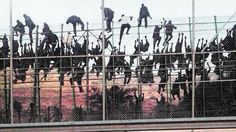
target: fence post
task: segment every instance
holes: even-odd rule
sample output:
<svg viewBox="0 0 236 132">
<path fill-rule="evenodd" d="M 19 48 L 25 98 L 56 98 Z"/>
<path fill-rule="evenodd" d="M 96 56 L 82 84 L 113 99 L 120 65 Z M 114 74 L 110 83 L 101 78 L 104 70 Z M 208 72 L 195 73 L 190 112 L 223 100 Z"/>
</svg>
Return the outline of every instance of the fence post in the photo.
<svg viewBox="0 0 236 132">
<path fill-rule="evenodd" d="M 86 25 L 87 23 L 87 29 L 86 34 L 87 32 L 86 37 L 87 41 L 85 42 L 87 42 L 86 47 L 86 100 L 87 110 L 88 112 L 89 104 L 89 100 L 88 102 L 89 98 L 89 94 L 88 96 L 89 92 L 89 84 L 90 86 L 89 81 L 89 60 L 88 56 L 89 52 L 88 53 L 89 47 L 89 26 L 88 28 L 89 23 L 87 21 Z"/>
<path fill-rule="evenodd" d="M 59 77 L 60 81 L 59 79 L 60 83 L 59 93 L 60 91 L 59 96 L 59 104 L 60 110 L 61 112 L 62 106 L 62 83 L 61 85 L 62 81 L 62 78 L 65 78 L 63 77 L 64 75 L 62 72 L 62 57 L 61 58 L 60 56 L 60 65 L 59 63 L 60 67 L 59 70 L 60 78 Z M 63 40 L 63 24 L 61 24 L 61 39 L 60 54 L 62 56 L 63 54 L 62 55 L 63 50 L 62 52 L 63 47 L 62 49 L 63 42 L 62 44 Z M 64 79 L 63 80 L 64 82 Z"/>
<path fill-rule="evenodd" d="M 216 42 L 217 40 L 217 45 L 219 43 L 218 40 L 218 29 L 217 22 L 217 18 L 218 17 L 214 16 L 215 29 L 215 30 L 217 37 Z M 218 46 L 218 51 L 219 49 L 219 44 Z"/>
<path fill-rule="evenodd" d="M 13 114 L 14 110 L 13 112 L 13 44 L 14 36 L 13 32 L 12 19 L 12 0 L 10 0 L 9 3 L 10 13 L 9 11 L 10 15 L 9 13 L 10 17 L 10 83 L 9 83 L 10 85 L 9 98 L 10 96 L 9 101 L 11 120 L 11 124 L 13 124 L 14 123 L 13 118 L 14 120 L 13 116 L 14 112 Z"/>
<path fill-rule="evenodd" d="M 36 29 L 36 36 L 35 51 L 35 71 L 34 75 L 35 74 L 34 88 L 33 103 L 35 107 L 38 102 L 38 110 L 39 122 L 41 122 L 41 108 L 40 104 L 41 106 L 40 97 L 40 91 L 39 76 L 39 71 L 38 60 L 37 56 L 38 58 L 38 37 L 39 33 L 38 32 L 39 26 L 37 26 Z M 37 97 L 38 95 L 38 99 L 37 101 Z"/>
<path fill-rule="evenodd" d="M 104 40 L 105 42 L 104 34 L 105 36 L 104 24 L 104 20 L 105 16 L 104 11 L 104 0 L 102 0 L 102 60 L 103 58 L 102 68 L 103 78 L 102 83 L 103 99 L 102 98 L 103 102 L 102 104 L 103 106 L 102 110 L 103 116 L 103 121 L 107 120 L 106 119 L 105 112 L 106 112 L 105 107 L 106 109 L 106 101 L 105 103 L 106 95 L 106 86 L 105 71 L 105 47 Z"/>
<path fill-rule="evenodd" d="M 214 16 L 215 30 L 217 37 L 216 39 L 218 51 L 221 51 L 219 43 L 219 38 L 218 29 L 217 20 L 217 16 Z M 221 82 L 220 80 L 220 85 L 221 95 L 222 99 L 221 97 L 221 104 L 222 106 L 221 107 L 223 111 L 224 102 L 223 87 L 222 80 Z M 222 78 L 222 72 L 219 72 L 219 79 L 221 80 Z M 220 57 L 221 59 L 220 54 L 221 53 L 216 53 L 218 54 L 218 61 L 220 61 Z M 219 71 L 221 71 L 221 67 L 219 64 Z M 221 112 L 222 114 L 223 117 L 223 112 Z"/>
<path fill-rule="evenodd" d="M 192 52 L 192 118 L 196 117 L 195 116 L 195 0 L 192 0 L 192 46 L 191 44 Z"/>
<path fill-rule="evenodd" d="M 191 17 L 188 17 L 189 23 L 189 34 L 190 40 L 189 38 L 190 42 L 191 44 L 192 42 L 192 26 L 191 28 L 192 24 L 191 21 Z"/>
</svg>

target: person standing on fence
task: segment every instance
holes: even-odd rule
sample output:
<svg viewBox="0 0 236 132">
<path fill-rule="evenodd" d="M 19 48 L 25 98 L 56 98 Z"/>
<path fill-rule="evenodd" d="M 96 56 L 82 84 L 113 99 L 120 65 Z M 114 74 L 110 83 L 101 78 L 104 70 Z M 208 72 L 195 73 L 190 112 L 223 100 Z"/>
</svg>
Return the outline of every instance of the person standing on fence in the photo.
<svg viewBox="0 0 236 132">
<path fill-rule="evenodd" d="M 108 33 L 111 32 L 111 23 L 113 19 L 114 15 L 114 11 L 109 8 L 104 8 L 104 12 L 106 23 L 106 27 L 107 25 L 106 31 L 108 31 Z"/>
<path fill-rule="evenodd" d="M 23 16 L 25 19 L 26 26 L 28 26 L 29 30 L 30 43 L 34 43 L 33 42 L 32 32 L 35 27 L 35 25 L 31 18 L 25 14 Z"/>
<path fill-rule="evenodd" d="M 125 29 L 126 27 L 127 29 L 126 34 L 129 34 L 129 31 L 131 27 L 129 23 L 129 21 L 131 21 L 133 17 L 131 16 L 126 16 L 123 14 L 122 14 L 120 19 L 117 21 L 122 23 L 121 27 L 120 34 L 119 46 L 120 46 L 123 35 L 123 33 Z"/>
<path fill-rule="evenodd" d="M 17 21 L 16 20 L 17 24 L 14 28 L 14 30 L 16 34 L 17 37 L 18 35 L 18 31 L 20 34 L 20 38 L 19 41 L 21 46 L 22 44 L 22 38 L 25 33 L 25 29 L 23 23 L 18 20 Z"/>
<path fill-rule="evenodd" d="M 167 43 L 167 45 L 172 38 L 173 38 L 173 34 L 171 33 L 173 33 L 173 29 L 177 29 L 177 27 L 173 25 L 171 20 L 169 20 L 167 24 L 165 26 L 166 30 L 165 31 L 166 36 L 164 44 Z"/>
<path fill-rule="evenodd" d="M 161 40 L 162 37 L 160 35 L 160 31 L 162 28 L 162 24 L 161 22 L 161 26 L 156 25 L 154 30 L 153 34 L 152 38 L 153 36 L 153 51 L 155 51 L 156 44 L 157 42 L 157 47 L 159 50 L 159 44 Z"/>
<path fill-rule="evenodd" d="M 81 28 L 84 32 L 84 24 L 80 17 L 73 15 L 71 16 L 67 19 L 66 24 L 67 24 L 71 23 L 73 26 L 74 35 L 76 36 L 77 35 L 76 32 L 76 26 L 77 22 L 79 26 L 80 23 L 81 27 Z"/>
<path fill-rule="evenodd" d="M 142 19 L 146 20 L 145 21 L 145 27 L 146 29 L 148 25 L 147 22 L 148 24 L 147 19 L 148 16 L 151 20 L 153 18 L 151 17 L 147 7 L 143 4 L 142 3 L 141 8 L 139 14 L 138 22 L 138 26 L 140 27 L 142 23 Z"/>
</svg>

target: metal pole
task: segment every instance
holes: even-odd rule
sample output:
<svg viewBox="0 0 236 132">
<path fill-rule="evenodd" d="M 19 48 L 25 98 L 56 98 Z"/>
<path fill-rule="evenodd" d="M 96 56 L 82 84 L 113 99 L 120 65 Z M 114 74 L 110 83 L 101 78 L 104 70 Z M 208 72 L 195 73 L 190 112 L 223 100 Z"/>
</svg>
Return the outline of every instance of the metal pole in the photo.
<svg viewBox="0 0 236 132">
<path fill-rule="evenodd" d="M 112 48 L 114 48 L 114 22 L 112 20 L 112 35 L 113 33 L 112 38 Z M 113 65 L 113 73 L 114 71 L 113 80 L 113 86 L 115 83 L 115 75 L 114 62 L 114 55 L 113 57 L 113 63 L 112 61 Z M 119 46 L 119 53 L 120 51 L 120 44 Z"/>
<path fill-rule="evenodd" d="M 218 48 L 217 46 L 218 50 L 218 51 L 222 50 L 220 48 L 219 42 L 219 39 L 218 34 L 219 36 L 218 32 L 217 19 L 217 18 L 218 17 L 214 16 L 215 27 L 215 31 L 217 36 L 216 40 L 217 44 Z M 224 100 L 223 90 L 223 86 L 222 82 L 220 82 L 221 98 L 222 96 L 221 101 L 221 106 L 222 104 L 221 109 L 222 110 L 223 110 Z M 222 66 L 218 65 L 219 74 L 220 78 L 220 81 L 222 79 L 221 76 L 222 78 L 221 68 L 221 67 Z M 218 54 L 218 59 L 220 65 L 220 58 L 221 58 L 219 53 L 216 54 Z M 223 112 L 222 115 L 223 117 Z"/>
<path fill-rule="evenodd" d="M 38 98 L 36 98 L 36 99 L 38 103 L 38 110 L 39 122 L 41 122 L 41 102 L 40 97 L 41 99 L 40 94 L 40 86 L 39 81 L 40 83 L 39 76 L 39 71 L 38 60 L 36 57 L 36 65 L 35 63 L 36 71 L 36 88 L 34 88 L 38 90 L 36 90 L 37 92 L 36 93 L 38 94 Z M 36 29 L 36 48 L 35 53 L 37 53 L 36 55 L 38 56 L 38 55 L 37 51 L 38 53 L 38 45 L 39 31 L 38 33 L 39 26 L 37 26 Z M 36 106 L 36 103 L 35 104 Z"/>
<path fill-rule="evenodd" d="M 217 18 L 218 17 L 214 16 L 215 29 L 215 30 L 217 37 L 217 39 L 216 40 L 218 45 L 218 29 L 217 22 Z M 218 47 L 219 49 L 219 44 Z"/>
<path fill-rule="evenodd" d="M 86 37 L 87 41 L 85 42 L 87 42 L 86 45 L 86 57 L 87 55 L 86 60 L 86 86 L 87 84 L 86 89 L 86 100 L 87 110 L 88 112 L 89 103 L 88 99 L 89 101 L 89 95 L 88 97 L 89 91 L 89 60 L 88 56 L 89 52 L 88 53 L 89 47 L 89 28 L 88 27 L 89 23 L 87 21 L 87 29 L 86 34 L 87 32 Z"/>
<path fill-rule="evenodd" d="M 105 16 L 104 11 L 104 0 L 102 0 L 102 54 L 103 64 L 102 69 L 103 75 L 103 79 L 102 83 L 103 83 L 102 87 L 103 91 L 102 89 L 103 93 L 103 111 L 102 109 L 103 113 L 103 121 L 107 120 L 106 119 L 105 114 L 105 107 L 106 109 L 105 104 L 106 106 L 105 101 L 106 96 L 105 93 L 106 95 L 105 91 L 106 93 L 105 89 L 106 91 L 105 80 L 106 82 L 105 77 L 105 48 L 104 39 L 105 41 L 104 34 L 105 36 L 104 23 Z"/>
<path fill-rule="evenodd" d="M 191 24 L 192 26 L 191 21 L 191 17 L 188 17 L 189 21 L 189 34 L 190 40 L 189 38 L 190 42 L 191 44 L 192 42 L 192 29 Z"/>
<path fill-rule="evenodd" d="M 62 70 L 62 57 L 60 57 L 60 69 L 59 67 L 60 81 L 59 79 L 60 83 L 60 90 L 58 91 L 60 91 L 59 95 L 60 93 L 59 98 L 60 98 L 59 101 L 59 106 L 61 111 L 62 107 L 62 83 L 61 85 L 62 79 L 62 75 L 63 77 Z M 62 46 L 63 42 L 62 44 L 63 38 L 63 24 L 61 24 L 61 43 L 60 50 L 60 54 L 61 56 L 63 51 L 62 50 Z"/>
<path fill-rule="evenodd" d="M 13 34 L 12 19 L 12 0 L 10 0 L 10 91 L 11 97 L 10 101 L 11 111 L 10 109 L 11 113 L 11 124 L 15 123 L 13 121 Z"/>
<path fill-rule="evenodd" d="M 192 47 L 191 45 L 192 51 L 192 118 L 196 117 L 195 116 L 195 112 L 194 114 L 195 108 L 195 0 L 192 0 Z"/>
</svg>

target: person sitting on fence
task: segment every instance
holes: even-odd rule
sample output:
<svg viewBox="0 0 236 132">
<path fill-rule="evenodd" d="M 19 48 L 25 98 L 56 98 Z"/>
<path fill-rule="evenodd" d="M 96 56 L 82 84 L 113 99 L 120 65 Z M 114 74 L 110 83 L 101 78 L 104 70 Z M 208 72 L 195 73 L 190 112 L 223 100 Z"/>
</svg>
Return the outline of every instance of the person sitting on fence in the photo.
<svg viewBox="0 0 236 132">
<path fill-rule="evenodd" d="M 18 20 L 17 21 L 16 20 L 17 24 L 14 28 L 14 30 L 16 34 L 17 37 L 18 35 L 18 31 L 20 34 L 20 38 L 19 41 L 21 46 L 22 44 L 22 38 L 25 33 L 25 29 L 23 23 Z"/>
<path fill-rule="evenodd" d="M 129 23 L 129 21 L 131 21 L 133 17 L 131 16 L 126 16 L 123 14 L 122 14 L 120 19 L 117 21 L 122 23 L 120 31 L 120 33 L 119 46 L 120 46 L 123 34 L 123 33 L 125 29 L 126 27 L 127 29 L 126 34 L 129 34 L 129 31 L 131 27 Z"/>
<path fill-rule="evenodd" d="M 173 33 L 173 29 L 177 29 L 177 27 L 173 25 L 171 20 L 169 20 L 167 24 L 165 26 L 166 30 L 165 28 L 165 32 L 166 36 L 164 44 L 166 43 L 170 43 L 168 42 L 173 38 L 173 34 L 171 33 Z"/>
<path fill-rule="evenodd" d="M 30 43 L 34 43 L 33 42 L 32 32 L 35 27 L 35 25 L 31 18 L 25 14 L 23 16 L 25 19 L 26 26 L 28 26 L 29 30 Z"/>
<path fill-rule="evenodd" d="M 108 33 L 111 32 L 111 23 L 113 19 L 114 15 L 114 11 L 109 8 L 104 7 L 104 12 L 106 23 L 106 27 L 107 25 L 106 31 L 108 31 Z"/>
<path fill-rule="evenodd" d="M 142 24 L 142 19 L 144 19 L 145 23 L 145 27 L 146 29 L 148 25 L 147 18 L 148 16 L 151 20 L 153 18 L 151 17 L 147 7 L 143 4 L 142 4 L 140 9 L 138 21 L 138 26 L 140 27 Z"/>
<path fill-rule="evenodd" d="M 74 36 L 78 35 L 76 34 L 77 30 L 76 32 L 76 27 L 77 23 L 81 25 L 81 28 L 84 32 L 84 24 L 80 17 L 76 16 L 77 15 L 73 15 L 71 16 L 67 19 L 66 24 L 67 24 L 71 23 L 73 26 Z"/>
</svg>

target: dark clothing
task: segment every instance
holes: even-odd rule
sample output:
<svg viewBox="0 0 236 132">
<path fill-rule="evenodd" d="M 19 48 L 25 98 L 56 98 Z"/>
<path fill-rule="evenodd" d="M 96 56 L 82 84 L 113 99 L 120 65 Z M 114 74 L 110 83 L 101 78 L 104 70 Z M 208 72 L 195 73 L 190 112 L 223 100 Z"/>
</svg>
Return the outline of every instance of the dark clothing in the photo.
<svg viewBox="0 0 236 132">
<path fill-rule="evenodd" d="M 172 32 L 173 34 L 173 29 L 174 29 L 178 28 L 173 25 L 174 24 L 169 23 L 165 25 L 166 30 L 165 31 L 166 35 L 165 42 L 168 43 L 173 37 Z"/>
<path fill-rule="evenodd" d="M 18 31 L 20 34 L 24 34 L 25 32 L 25 30 L 24 25 L 20 22 L 18 22 L 16 26 L 15 25 L 14 30 L 16 33 L 16 35 Z"/>
<path fill-rule="evenodd" d="M 145 27 L 147 27 L 147 17 L 150 17 L 150 14 L 147 7 L 146 6 L 142 6 L 139 13 L 138 26 L 141 26 L 142 20 L 143 18 L 145 21 Z"/>
<path fill-rule="evenodd" d="M 25 15 L 25 22 L 27 27 L 28 25 L 29 31 L 30 42 L 33 43 L 33 41 L 32 32 L 35 27 L 35 24 L 34 23 L 29 16 Z"/>
<path fill-rule="evenodd" d="M 165 33 L 172 33 L 174 28 L 175 29 L 178 27 L 176 27 L 172 24 L 169 23 L 165 25 L 166 31 L 165 29 Z"/>
<path fill-rule="evenodd" d="M 150 14 L 147 7 L 146 6 L 142 6 L 139 13 L 139 18 L 150 17 Z"/>
<path fill-rule="evenodd" d="M 14 30 L 17 36 L 19 31 L 20 35 L 20 41 L 19 39 L 21 46 L 22 44 L 22 38 L 25 32 L 25 30 L 24 25 L 20 22 L 19 21 L 15 27 L 14 26 Z"/>
<path fill-rule="evenodd" d="M 81 21 L 80 17 L 74 15 L 70 17 L 69 17 L 66 22 L 67 24 L 71 23 L 73 25 L 73 29 L 75 36 L 76 34 L 76 25 L 78 22 L 78 26 L 80 24 L 81 25 L 81 29 L 84 30 L 84 24 L 82 20 Z"/>
<path fill-rule="evenodd" d="M 130 80 L 131 80 L 132 72 L 132 71 L 128 63 L 127 62 L 124 68 L 126 70 L 124 72 L 125 76 L 124 80 L 124 84 L 129 84 Z"/>
<path fill-rule="evenodd" d="M 123 33 L 126 27 L 127 29 L 126 33 L 127 35 L 131 27 L 130 24 L 123 24 L 121 25 L 120 36 L 120 43 L 123 36 Z"/>
<path fill-rule="evenodd" d="M 8 40 L 6 36 L 2 37 L 4 38 L 0 38 L 1 41 L 2 39 L 3 46 L 1 48 L 2 52 L 5 58 L 6 56 L 7 58 L 9 51 L 9 49 Z"/>
<path fill-rule="evenodd" d="M 236 39 L 236 24 L 235 24 L 232 29 L 233 31 L 233 37 L 235 41 Z"/>
<path fill-rule="evenodd" d="M 156 42 L 158 41 L 157 46 L 158 47 L 159 47 L 159 43 L 160 43 L 162 37 L 160 35 L 160 31 L 162 28 L 163 27 L 155 26 L 154 32 L 153 33 L 153 37 L 152 35 L 153 39 L 153 47 L 154 45 L 153 50 L 155 51 Z"/>
<path fill-rule="evenodd" d="M 44 25 L 43 29 L 42 30 L 42 35 L 45 35 L 46 37 L 50 35 L 52 32 L 49 27 L 48 25 Z"/>
<path fill-rule="evenodd" d="M 107 29 L 110 33 L 111 29 L 111 23 L 113 19 L 114 15 L 114 11 L 113 11 L 109 8 L 104 8 L 104 12 L 106 23 L 107 28 L 106 31 Z"/>
</svg>

